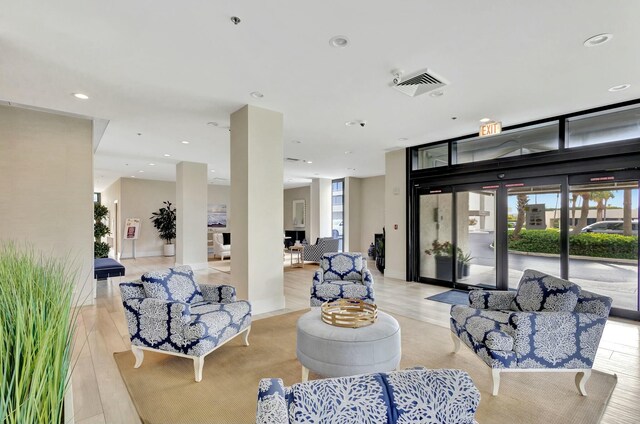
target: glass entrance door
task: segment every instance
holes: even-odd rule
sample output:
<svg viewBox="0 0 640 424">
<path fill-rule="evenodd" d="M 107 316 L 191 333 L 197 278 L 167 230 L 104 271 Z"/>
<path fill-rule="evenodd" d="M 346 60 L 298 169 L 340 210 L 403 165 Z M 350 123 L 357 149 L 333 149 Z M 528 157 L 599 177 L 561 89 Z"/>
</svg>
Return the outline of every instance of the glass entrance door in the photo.
<svg viewBox="0 0 640 424">
<path fill-rule="evenodd" d="M 534 269 L 555 276 L 561 276 L 561 206 L 561 183 L 546 183 L 541 184 L 524 182 L 505 183 L 508 195 L 507 233 L 508 265 L 508 287 L 516 289 L 525 269 Z"/>
<path fill-rule="evenodd" d="M 569 210 L 570 233 L 569 238 L 569 279 L 586 290 L 612 297 L 613 307 L 628 311 L 639 311 L 638 288 L 638 212 L 639 199 L 638 179 L 628 180 L 612 174 L 607 176 L 577 177 L 570 179 Z"/>
<path fill-rule="evenodd" d="M 458 264 L 456 268 L 456 282 L 468 285 L 486 288 L 496 288 L 496 230 L 497 194 L 498 184 L 492 184 L 473 187 L 456 187 L 456 238 L 458 250 L 457 255 Z"/>
<path fill-rule="evenodd" d="M 421 279 L 453 282 L 454 269 L 453 264 L 452 224 L 453 196 L 450 190 L 435 189 L 429 190 L 419 196 L 419 275 Z"/>
</svg>

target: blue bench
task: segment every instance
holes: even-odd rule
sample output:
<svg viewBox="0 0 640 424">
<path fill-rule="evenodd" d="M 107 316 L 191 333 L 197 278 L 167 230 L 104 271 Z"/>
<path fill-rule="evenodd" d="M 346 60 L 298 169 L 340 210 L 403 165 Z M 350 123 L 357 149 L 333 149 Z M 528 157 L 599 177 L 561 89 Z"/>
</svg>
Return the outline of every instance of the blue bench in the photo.
<svg viewBox="0 0 640 424">
<path fill-rule="evenodd" d="M 112 277 L 119 277 L 125 275 L 125 267 L 121 264 L 115 260 L 110 258 L 95 258 L 94 261 L 94 274 L 95 284 L 93 292 L 95 299 L 96 295 L 97 281 L 101 279 L 108 279 Z"/>
</svg>

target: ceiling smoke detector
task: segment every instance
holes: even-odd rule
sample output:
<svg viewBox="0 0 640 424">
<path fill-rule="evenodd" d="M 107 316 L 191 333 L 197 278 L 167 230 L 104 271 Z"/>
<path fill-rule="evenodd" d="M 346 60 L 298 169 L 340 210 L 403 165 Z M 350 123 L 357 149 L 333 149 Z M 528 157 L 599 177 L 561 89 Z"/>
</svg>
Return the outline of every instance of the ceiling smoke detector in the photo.
<svg viewBox="0 0 640 424">
<path fill-rule="evenodd" d="M 394 76 L 391 86 L 397 90 L 411 97 L 415 97 L 432 91 L 437 90 L 449 85 L 449 82 L 429 69 L 426 69 L 406 75 L 394 70 L 392 73 Z"/>
</svg>

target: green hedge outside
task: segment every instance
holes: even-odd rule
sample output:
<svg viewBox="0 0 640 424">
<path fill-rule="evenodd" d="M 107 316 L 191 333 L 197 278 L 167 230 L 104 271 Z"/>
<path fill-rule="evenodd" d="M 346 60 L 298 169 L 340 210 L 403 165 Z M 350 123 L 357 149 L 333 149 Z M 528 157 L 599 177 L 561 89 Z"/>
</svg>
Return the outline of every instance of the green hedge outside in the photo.
<svg viewBox="0 0 640 424">
<path fill-rule="evenodd" d="M 580 233 L 569 236 L 570 250 L 570 255 L 595 257 L 604 258 L 637 259 L 638 255 L 638 236 L 625 236 L 614 234 L 590 233 Z M 526 230 L 522 229 L 519 240 L 513 240 L 512 234 L 509 234 L 509 250 L 539 253 L 560 254 L 560 233 L 557 229 L 537 230 Z"/>
</svg>

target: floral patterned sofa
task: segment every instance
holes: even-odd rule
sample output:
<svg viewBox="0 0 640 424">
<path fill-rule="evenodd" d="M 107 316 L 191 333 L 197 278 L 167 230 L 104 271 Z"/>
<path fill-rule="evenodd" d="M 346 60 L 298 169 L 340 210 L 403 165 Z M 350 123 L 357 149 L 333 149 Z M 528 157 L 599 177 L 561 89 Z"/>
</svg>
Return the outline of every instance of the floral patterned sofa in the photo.
<svg viewBox="0 0 640 424">
<path fill-rule="evenodd" d="M 469 347 L 492 369 L 493 385 L 493 396 L 498 394 L 501 371 L 536 371 L 577 372 L 576 385 L 580 393 L 586 397 L 585 383 L 590 376 L 593 363 L 612 303 L 612 299 L 583 290 L 574 283 L 533 270 L 525 270 L 517 291 L 494 291 L 474 290 L 469 293 L 469 306 L 457 305 L 452 306 L 450 324 L 455 352 L 459 349 L 460 339 Z"/>
<path fill-rule="evenodd" d="M 308 423 L 325 424 L 342 423 L 357 424 L 361 423 L 392 424 L 398 423 L 469 424 L 475 423 L 474 416 L 480 400 L 480 393 L 467 373 L 461 370 L 447 369 L 429 370 L 422 368 L 310 381 L 285 387 L 281 379 L 262 379 L 259 384 L 256 424 Z"/>
<path fill-rule="evenodd" d="M 344 298 L 357 298 L 370 303 L 374 303 L 373 278 L 366 265 L 366 261 L 362 257 L 361 253 L 340 252 L 324 253 L 320 261 L 320 268 L 315 272 L 311 289 L 310 306 L 321 306 L 323 302 Z"/>
<path fill-rule="evenodd" d="M 140 281 L 120 283 L 120 289 L 132 345 L 132 351 L 136 359 L 135 368 L 141 367 L 144 357 L 143 349 L 194 359 L 195 381 L 201 381 L 205 356 L 238 335 L 244 332 L 244 344 L 248 346 L 248 337 L 251 326 L 251 306 L 249 302 L 236 299 L 235 287 L 225 285 L 199 285 L 194 279 L 193 272 L 189 266 L 182 266 L 143 274 Z"/>
</svg>

